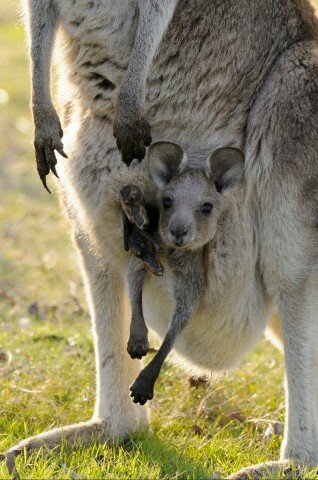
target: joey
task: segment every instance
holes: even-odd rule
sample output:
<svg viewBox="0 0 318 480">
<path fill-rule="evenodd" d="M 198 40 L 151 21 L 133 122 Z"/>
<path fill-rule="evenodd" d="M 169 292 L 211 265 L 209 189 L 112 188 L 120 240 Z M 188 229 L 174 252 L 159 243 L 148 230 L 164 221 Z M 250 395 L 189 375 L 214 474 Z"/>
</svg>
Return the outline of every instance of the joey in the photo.
<svg viewBox="0 0 318 480">
<path fill-rule="evenodd" d="M 218 228 L 218 220 L 227 203 L 228 196 L 237 182 L 243 176 L 244 156 L 240 150 L 232 148 L 222 148 L 217 150 L 209 157 L 201 168 L 189 167 L 186 152 L 179 146 L 173 143 L 159 142 L 150 146 L 148 159 L 150 174 L 158 191 L 157 198 L 160 211 L 159 226 L 156 236 L 163 248 L 163 253 L 167 258 L 174 277 L 175 310 L 168 331 L 158 352 L 148 366 L 141 372 L 131 388 L 131 395 L 134 402 L 142 405 L 153 397 L 153 389 L 164 361 L 172 349 L 175 342 L 198 309 L 206 288 L 205 256 Z M 127 281 L 132 310 L 132 319 L 127 350 L 132 358 L 140 358 L 148 353 L 148 330 L 143 316 L 142 303 L 142 289 L 147 273 L 144 262 L 134 257 L 129 264 Z M 132 192 L 130 196 L 140 200 L 143 196 L 136 186 L 131 185 L 124 188 L 120 194 L 127 196 L 128 191 Z M 140 224 L 140 216 L 137 210 L 134 223 Z"/>
</svg>

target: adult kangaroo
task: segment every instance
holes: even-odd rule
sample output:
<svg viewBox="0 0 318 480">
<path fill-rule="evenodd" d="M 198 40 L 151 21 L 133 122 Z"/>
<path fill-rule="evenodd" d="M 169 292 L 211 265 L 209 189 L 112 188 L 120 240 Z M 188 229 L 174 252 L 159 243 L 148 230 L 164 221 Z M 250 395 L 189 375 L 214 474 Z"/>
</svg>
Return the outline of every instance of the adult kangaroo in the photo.
<svg viewBox="0 0 318 480">
<path fill-rule="evenodd" d="M 151 0 L 52 0 L 40 3 L 50 5 L 50 20 L 60 26 L 60 98 L 64 148 L 70 159 L 58 158 L 57 171 L 79 252 L 93 321 L 97 371 L 97 391 L 95 412 L 92 421 L 53 430 L 23 441 L 11 449 L 9 457 L 25 448 L 30 451 L 44 443 L 51 447 L 60 444 L 64 435 L 70 444 L 77 439 L 88 442 L 95 438 L 104 440 L 145 428 L 148 422 L 147 408 L 131 403 L 129 388 L 141 370 L 139 361 L 130 359 L 126 351 L 129 321 L 124 305 L 125 288 L 124 279 L 129 255 L 113 245 L 121 235 L 121 224 L 107 204 L 117 173 L 126 175 L 129 183 L 137 167 L 128 170 L 122 161 L 113 136 L 114 117 L 117 140 L 127 162 L 133 157 L 141 158 L 150 139 L 147 121 L 151 127 L 153 141 L 170 141 L 181 145 L 196 164 L 218 148 L 232 147 L 244 150 L 246 189 L 244 222 L 251 223 L 253 235 L 244 250 L 248 247 L 249 276 L 241 278 L 244 285 L 250 284 L 255 300 L 253 308 L 241 298 L 239 288 L 231 290 L 232 309 L 193 318 L 174 348 L 186 362 L 204 370 L 225 370 L 234 366 L 262 335 L 275 305 L 281 313 L 281 341 L 284 346 L 286 367 L 286 428 L 279 461 L 252 467 L 231 476 L 236 479 L 252 473 L 256 479 L 267 469 L 274 474 L 289 463 L 318 465 L 318 91 L 317 23 L 308 0 L 185 0 L 158 2 Z M 144 290 L 144 310 L 146 322 L 163 335 L 172 311 L 171 295 L 162 278 L 146 282 Z M 38 36 L 36 0 L 26 2 L 35 80 L 39 67 L 45 77 L 45 87 L 37 98 L 38 83 L 34 81 L 33 104 L 47 104 L 49 63 L 42 60 L 50 56 L 53 33 L 39 64 L 40 46 Z M 40 141 L 37 153 L 42 179 L 55 164 L 51 154 Z M 42 113 L 34 123 L 45 125 L 46 114 Z M 127 107 L 129 113 L 129 121 L 118 121 Z M 50 23 L 43 21 L 39 31 L 51 30 Z M 226 338 L 222 329 L 213 328 L 216 321 L 225 325 Z M 247 258 L 237 256 L 237 267 Z M 130 78 L 134 88 L 126 93 Z M 211 325 L 211 337 L 207 336 L 209 321 Z M 149 47 L 147 52 L 142 49 L 143 42 Z M 223 346 L 214 350 L 214 343 Z"/>
</svg>

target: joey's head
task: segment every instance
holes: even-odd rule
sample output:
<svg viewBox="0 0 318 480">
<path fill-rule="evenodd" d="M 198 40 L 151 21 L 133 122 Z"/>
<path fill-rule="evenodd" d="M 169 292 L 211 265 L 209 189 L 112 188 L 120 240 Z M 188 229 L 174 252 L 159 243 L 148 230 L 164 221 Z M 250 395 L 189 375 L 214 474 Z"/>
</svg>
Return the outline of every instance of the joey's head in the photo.
<svg viewBox="0 0 318 480">
<path fill-rule="evenodd" d="M 148 157 L 151 176 L 158 188 L 158 198 L 160 206 L 160 220 L 159 224 L 160 232 L 163 241 L 168 247 L 195 250 L 202 247 L 214 238 L 216 231 L 219 216 L 225 206 L 234 186 L 243 175 L 244 165 L 244 155 L 240 150 L 227 147 L 216 150 L 200 168 L 193 168 L 188 165 L 188 160 L 185 151 L 178 145 L 166 142 L 159 142 L 154 144 L 149 148 Z"/>
</svg>

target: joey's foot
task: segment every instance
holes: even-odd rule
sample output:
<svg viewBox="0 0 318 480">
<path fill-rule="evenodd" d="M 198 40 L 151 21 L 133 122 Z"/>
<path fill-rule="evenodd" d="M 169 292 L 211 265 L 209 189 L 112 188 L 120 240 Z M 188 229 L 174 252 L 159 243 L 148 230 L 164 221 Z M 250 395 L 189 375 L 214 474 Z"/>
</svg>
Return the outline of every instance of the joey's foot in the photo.
<svg viewBox="0 0 318 480">
<path fill-rule="evenodd" d="M 276 479 L 287 480 L 302 480 L 302 467 L 292 465 L 289 461 L 285 461 L 278 461 L 266 462 L 248 467 L 241 470 L 227 477 L 227 480 L 272 480 Z"/>
<path fill-rule="evenodd" d="M 149 345 L 148 338 L 147 334 L 139 337 L 130 335 L 127 346 L 127 350 L 129 354 L 132 359 L 140 359 L 144 356 L 146 356 L 149 350 Z"/>
<path fill-rule="evenodd" d="M 46 177 L 49 175 L 50 171 L 58 178 L 56 167 L 57 161 L 55 151 L 65 158 L 68 156 L 65 154 L 61 140 L 63 133 L 60 122 L 57 115 L 55 113 L 47 114 L 44 112 L 34 114 L 35 124 L 35 138 L 34 142 L 37 170 L 44 187 L 50 194 L 51 192 L 47 185 Z"/>
<path fill-rule="evenodd" d="M 20 479 L 16 467 L 16 458 L 22 453 L 28 455 L 41 450 L 43 453 L 54 450 L 59 449 L 63 446 L 72 447 L 75 442 L 79 442 L 83 445 L 89 445 L 95 442 L 103 443 L 111 437 L 107 431 L 107 425 L 105 421 L 89 421 L 83 423 L 71 425 L 47 431 L 35 436 L 27 438 L 11 448 L 4 454 L 0 454 L 0 459 L 5 460 L 10 474 L 14 479 Z"/>
<path fill-rule="evenodd" d="M 140 230 L 136 227 L 130 223 L 126 216 L 124 218 L 124 240 L 125 250 L 127 251 L 131 250 L 133 254 L 142 260 L 147 268 L 156 276 L 162 276 L 164 270 L 162 265 L 157 258 L 157 253 L 161 251 L 160 247 L 156 241 L 146 232 Z"/>
<path fill-rule="evenodd" d="M 150 374 L 147 366 L 139 375 L 134 383 L 130 388 L 131 393 L 130 395 L 134 403 L 138 403 L 143 406 L 147 401 L 152 399 L 154 395 L 154 385 L 157 378 Z"/>
<path fill-rule="evenodd" d="M 115 120 L 114 126 L 114 130 L 113 130 L 117 145 L 122 155 L 122 160 L 128 167 L 135 158 L 140 161 L 145 157 L 146 151 L 146 147 L 150 146 L 152 141 L 150 127 L 147 121 L 142 117 L 133 121 L 127 121 Z"/>
<path fill-rule="evenodd" d="M 120 198 L 123 210 L 131 223 L 136 225 L 141 230 L 145 229 L 149 224 L 148 218 L 145 206 L 145 200 L 140 188 L 134 185 L 126 185 L 121 189 L 120 194 Z"/>
</svg>

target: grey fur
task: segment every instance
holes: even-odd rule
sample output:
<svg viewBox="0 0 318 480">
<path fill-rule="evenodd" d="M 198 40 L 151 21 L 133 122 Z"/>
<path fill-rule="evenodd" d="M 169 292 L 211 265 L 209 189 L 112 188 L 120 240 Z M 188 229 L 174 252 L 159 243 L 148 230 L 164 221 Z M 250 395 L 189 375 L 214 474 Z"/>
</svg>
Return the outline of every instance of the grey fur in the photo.
<svg viewBox="0 0 318 480">
<path fill-rule="evenodd" d="M 252 347 L 268 325 L 272 308 L 277 307 L 281 314 L 282 326 L 271 325 L 277 341 L 284 345 L 286 356 L 286 428 L 279 462 L 252 467 L 253 475 L 258 479 L 266 469 L 274 474 L 288 462 L 316 465 L 318 461 L 318 362 L 317 301 L 318 277 L 317 186 L 318 176 L 318 117 L 317 100 L 318 82 L 317 23 L 308 0 L 179 0 L 149 68 L 145 91 L 144 115 L 151 126 L 154 141 L 164 140 L 178 143 L 188 152 L 190 164 L 200 165 L 210 153 L 223 145 L 243 149 L 246 160 L 246 193 L 239 191 L 217 232 L 215 248 L 210 252 L 209 277 L 203 309 L 198 312 L 178 339 L 174 349 L 185 366 L 192 369 L 224 371 L 235 366 L 248 349 Z M 56 0 L 60 29 L 60 115 L 64 132 L 63 140 L 69 160 L 58 158 L 57 171 L 60 177 L 65 203 L 74 229 L 93 320 L 96 355 L 97 391 L 94 421 L 77 427 L 65 427 L 25 441 L 12 448 L 33 450 L 42 442 L 53 448 L 64 439 L 72 444 L 78 432 L 89 440 L 96 434 L 93 426 L 101 418 L 104 435 L 112 438 L 145 428 L 148 422 L 147 408 L 132 404 L 127 391 L 140 370 L 139 362 L 131 360 L 125 351 L 129 331 L 129 317 L 124 307 L 124 283 L 129 255 L 121 250 L 122 225 L 119 221 L 121 209 L 114 201 L 121 186 L 130 183 L 138 184 L 147 197 L 147 181 L 144 170 L 134 166 L 128 171 L 114 148 L 113 125 L 117 94 L 131 60 L 138 20 L 134 1 L 102 0 Z M 173 278 L 166 264 L 166 274 L 162 279 L 148 278 L 143 289 L 145 321 L 163 336 L 170 320 L 173 306 Z M 31 20 L 30 39 L 32 44 L 39 44 L 38 31 Z M 48 128 L 50 138 L 58 140 L 56 116 L 51 112 L 55 129 Z M 96 74 L 106 78 L 115 88 L 105 90 Z M 246 470 L 232 478 L 245 478 L 252 470 Z M 30 0 L 25 2 L 29 12 L 36 4 Z M 40 87 L 34 87 L 35 96 L 41 92 Z M 52 122 L 43 121 L 46 130 Z M 164 21 L 158 30 L 164 31 Z"/>
</svg>

